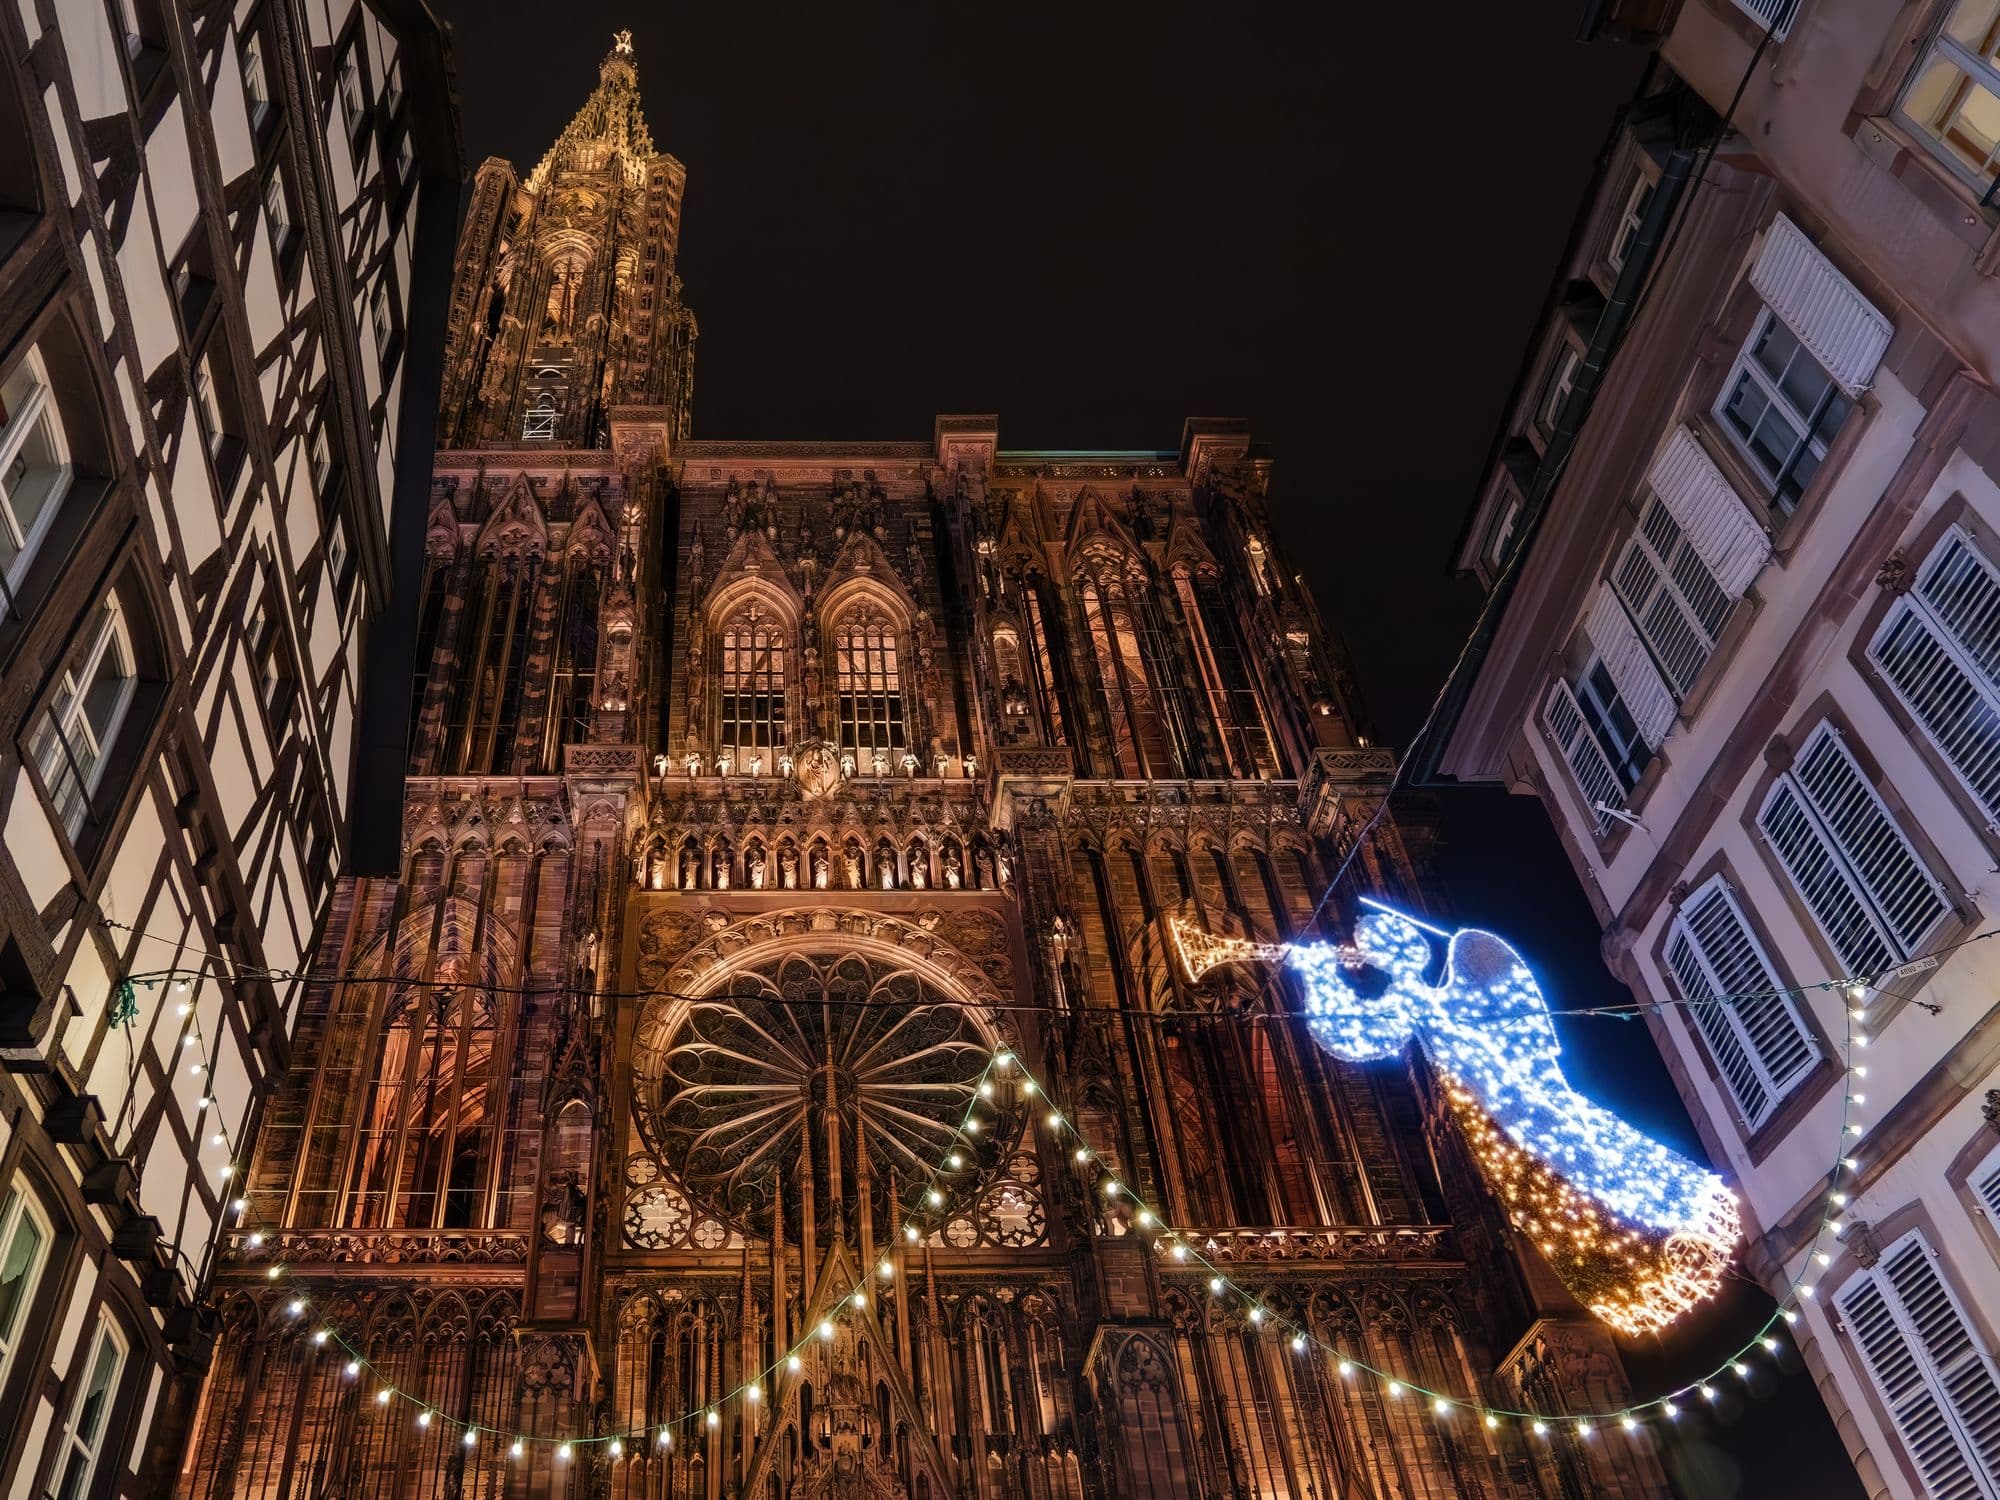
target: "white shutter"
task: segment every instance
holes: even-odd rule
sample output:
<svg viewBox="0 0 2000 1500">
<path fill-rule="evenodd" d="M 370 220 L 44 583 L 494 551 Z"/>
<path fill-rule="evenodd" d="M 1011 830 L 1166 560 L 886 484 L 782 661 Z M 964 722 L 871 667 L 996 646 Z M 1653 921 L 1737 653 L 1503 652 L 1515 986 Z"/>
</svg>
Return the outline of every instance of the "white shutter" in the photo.
<svg viewBox="0 0 2000 1500">
<path fill-rule="evenodd" d="M 1686 900 L 1669 930 L 1666 961 L 1691 1017 L 1708 1046 L 1748 1128 L 1755 1130 L 1819 1060 L 1819 1049 L 1790 996 L 1778 993 L 1780 981 L 1720 874 Z"/>
<path fill-rule="evenodd" d="M 1689 543 L 1732 600 L 1740 597 L 1771 555 L 1769 538 L 1690 430 L 1685 426 L 1678 428 L 1657 457 L 1648 476 L 1648 484 L 1678 522 Z"/>
<path fill-rule="evenodd" d="M 1789 218 L 1780 214 L 1766 230 L 1763 245 L 1749 279 L 1754 289 L 1849 395 L 1857 394 L 1867 386 L 1893 335 L 1893 325 L 1811 242 Z"/>
<path fill-rule="evenodd" d="M 1888 1246 L 1872 1269 L 1847 1283 L 1835 1304 L 1928 1495 L 1936 1500 L 2000 1500 L 2000 1377 L 1921 1232 L 1913 1230 Z"/>
<path fill-rule="evenodd" d="M 1609 586 L 1599 585 L 1584 627 L 1599 660 L 1603 663 L 1648 747 L 1658 749 L 1677 714 L 1675 701 L 1625 609 Z"/>
<path fill-rule="evenodd" d="M 1594 829 L 1601 837 L 1608 829 L 1610 818 L 1597 807 L 1623 808 L 1625 797 L 1623 784 L 1589 727 L 1569 685 L 1559 677 L 1553 681 L 1544 706 L 1544 722 L 1582 792 Z"/>
<path fill-rule="evenodd" d="M 1968 1180 L 1977 1200 L 1996 1228 L 2000 1228 L 2000 1147 L 1996 1147 L 1984 1160 Z"/>
<path fill-rule="evenodd" d="M 1886 807 L 1830 724 L 1821 725 L 1794 764 L 1792 774 L 1806 794 L 1905 956 L 1914 955 L 1950 912 L 1950 903 L 1909 842 L 1894 823 Z"/>
<path fill-rule="evenodd" d="M 1774 41 L 1784 41 L 1796 17 L 1801 0 L 1735 0 L 1737 7 L 1757 21 L 1761 27 L 1768 28 Z"/>
<path fill-rule="evenodd" d="M 1916 588 L 1893 605 L 1870 642 L 1869 657 L 1992 821 L 2000 824 L 2000 577 L 1963 532 L 1954 527 L 1935 547 L 1920 570 Z"/>
</svg>

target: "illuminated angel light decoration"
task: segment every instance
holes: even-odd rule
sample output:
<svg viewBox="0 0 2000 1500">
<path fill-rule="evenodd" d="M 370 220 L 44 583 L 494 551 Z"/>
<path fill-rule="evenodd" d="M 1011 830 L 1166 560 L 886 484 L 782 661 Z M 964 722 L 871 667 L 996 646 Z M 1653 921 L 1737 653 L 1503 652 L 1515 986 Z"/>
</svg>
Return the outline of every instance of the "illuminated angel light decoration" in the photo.
<svg viewBox="0 0 2000 1500">
<path fill-rule="evenodd" d="M 1719 1178 L 1569 1087 L 1559 1064 L 1560 1047 L 1539 984 L 1518 954 L 1498 936 L 1469 928 L 1450 934 L 1369 900 L 1349 948 L 1327 943 L 1260 943 L 1209 933 L 1177 917 L 1169 922 L 1185 973 L 1195 982 L 1220 963 L 1280 961 L 1302 978 L 1314 1038 L 1333 1055 L 1355 1062 L 1395 1055 L 1413 1036 L 1421 1039 L 1445 1083 L 1450 1104 L 1490 1188 L 1575 1297 L 1608 1325 L 1628 1335 L 1656 1331 L 1714 1295 L 1741 1228 L 1736 1198 Z M 1443 972 L 1433 984 L 1433 937 L 1445 943 Z"/>
</svg>

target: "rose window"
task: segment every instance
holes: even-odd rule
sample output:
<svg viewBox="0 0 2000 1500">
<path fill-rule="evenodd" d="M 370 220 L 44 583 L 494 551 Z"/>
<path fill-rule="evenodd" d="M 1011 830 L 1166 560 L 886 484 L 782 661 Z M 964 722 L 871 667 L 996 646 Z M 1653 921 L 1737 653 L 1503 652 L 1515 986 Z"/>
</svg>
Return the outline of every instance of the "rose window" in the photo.
<svg viewBox="0 0 2000 1500">
<path fill-rule="evenodd" d="M 635 1110 L 647 1144 L 697 1206 L 757 1235 L 770 1234 L 772 1203 L 782 1200 L 787 1238 L 797 1243 L 809 1179 L 820 1234 L 831 1233 L 836 1186 L 842 1222 L 853 1233 L 865 1155 L 878 1241 L 891 1232 L 892 1195 L 907 1209 L 933 1181 L 946 1201 L 923 1209 L 934 1220 L 972 1212 L 1021 1129 L 1019 1112 L 982 1098 L 977 1132 L 960 1133 L 994 1050 L 967 1008 L 912 972 L 854 954 L 794 954 L 732 977 L 724 991 L 689 1005 L 675 1033 L 635 1057 Z"/>
</svg>

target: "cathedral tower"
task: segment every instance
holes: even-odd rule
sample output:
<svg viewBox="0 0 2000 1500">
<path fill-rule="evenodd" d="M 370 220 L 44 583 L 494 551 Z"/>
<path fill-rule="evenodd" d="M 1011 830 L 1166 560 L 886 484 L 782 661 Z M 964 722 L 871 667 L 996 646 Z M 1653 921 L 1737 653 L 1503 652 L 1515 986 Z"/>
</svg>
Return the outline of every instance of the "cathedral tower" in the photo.
<svg viewBox="0 0 2000 1500">
<path fill-rule="evenodd" d="M 1623 1391 L 1617 1356 L 1472 1187 L 1463 1144 L 1421 1058 L 1350 1066 L 1311 1044 L 1289 976 L 1239 968 L 1198 983 L 1169 960 L 1168 919 L 1269 939 L 1339 930 L 1343 906 L 1319 900 L 1394 765 L 1364 739 L 1345 664 L 1271 545 L 1264 464 L 1235 423 L 1190 422 L 1179 452 L 1064 455 L 1001 452 L 993 418 L 942 417 L 928 442 L 699 442 L 687 433 L 694 330 L 674 272 L 683 169 L 652 146 L 622 34 L 585 106 L 530 175 L 487 162 L 461 240 L 433 494 L 401 877 L 342 884 L 218 1294 L 225 1334 L 181 1481 L 186 1493 L 1073 1500 L 1659 1492 L 1656 1462 L 1453 1423 L 1267 1335 L 1264 1310 L 1411 1383 L 1484 1401 L 1598 1402 Z M 1391 820 L 1357 854 L 1360 886 L 1424 906 L 1418 862 Z M 1249 1291 L 1214 1295 L 1204 1257 Z"/>
</svg>

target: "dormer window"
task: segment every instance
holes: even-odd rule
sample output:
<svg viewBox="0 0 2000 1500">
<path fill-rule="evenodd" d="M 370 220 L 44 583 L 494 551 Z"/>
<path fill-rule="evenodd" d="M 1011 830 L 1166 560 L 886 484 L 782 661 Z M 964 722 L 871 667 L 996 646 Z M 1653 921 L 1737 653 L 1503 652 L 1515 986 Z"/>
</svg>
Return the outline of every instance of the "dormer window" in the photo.
<svg viewBox="0 0 2000 1500">
<path fill-rule="evenodd" d="M 1653 198 L 1656 183 L 1643 172 L 1639 172 L 1629 192 L 1618 222 L 1614 225 L 1606 257 L 1607 263 L 1613 271 L 1622 271 Z"/>
</svg>

